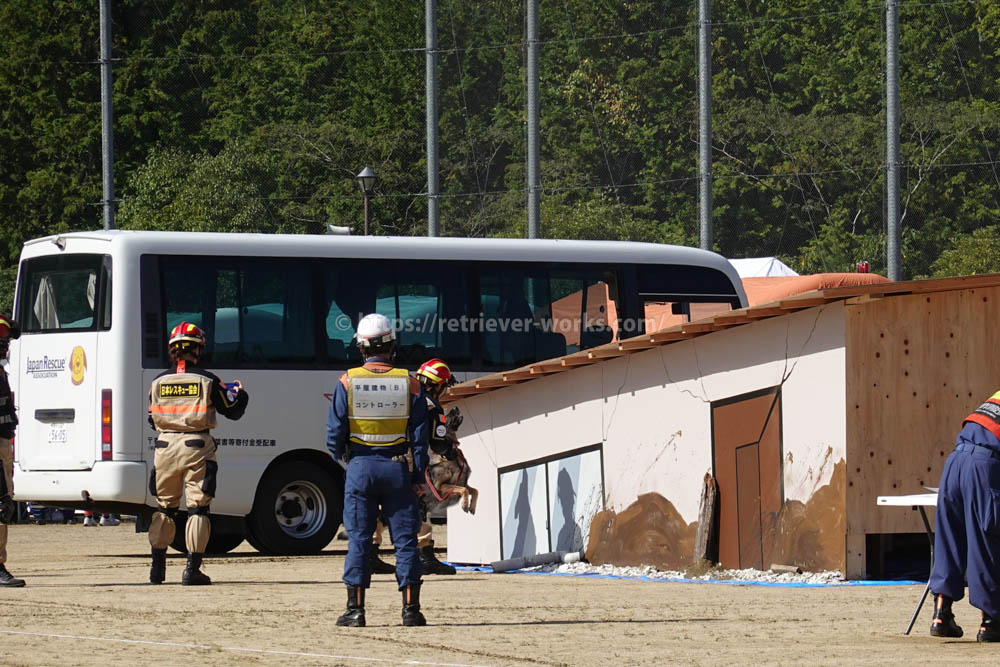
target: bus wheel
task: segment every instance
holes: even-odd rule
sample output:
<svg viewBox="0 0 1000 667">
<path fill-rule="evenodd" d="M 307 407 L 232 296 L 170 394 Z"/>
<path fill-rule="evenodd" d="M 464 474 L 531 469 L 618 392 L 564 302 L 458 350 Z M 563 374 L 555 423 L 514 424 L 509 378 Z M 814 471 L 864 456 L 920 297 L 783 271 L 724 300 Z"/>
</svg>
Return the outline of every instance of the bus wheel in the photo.
<svg viewBox="0 0 1000 667">
<path fill-rule="evenodd" d="M 269 471 L 258 488 L 251 514 L 247 518 L 247 526 L 252 536 L 251 543 L 264 553 L 278 555 L 317 554 L 331 542 L 340 524 L 343 505 L 343 491 L 339 484 L 324 470 L 318 466 L 300 461 L 291 461 L 280 465 Z"/>
<path fill-rule="evenodd" d="M 239 533 L 219 533 L 212 529 L 206 549 L 208 555 L 228 553 L 241 544 L 246 537 Z M 170 545 L 174 550 L 184 554 L 188 552 L 185 539 L 185 532 L 187 517 L 186 512 L 179 512 L 175 520 L 175 533 L 174 538 Z"/>
</svg>

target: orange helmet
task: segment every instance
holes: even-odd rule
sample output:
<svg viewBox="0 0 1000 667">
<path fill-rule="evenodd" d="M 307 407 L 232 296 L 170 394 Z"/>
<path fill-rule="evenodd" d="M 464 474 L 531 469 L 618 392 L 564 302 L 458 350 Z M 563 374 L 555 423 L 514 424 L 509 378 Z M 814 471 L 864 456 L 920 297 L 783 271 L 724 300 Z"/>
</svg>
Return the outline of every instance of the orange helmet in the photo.
<svg viewBox="0 0 1000 667">
<path fill-rule="evenodd" d="M 420 382 L 426 386 L 448 386 L 455 382 L 449 367 L 443 360 L 435 358 L 428 361 L 421 365 L 416 374 Z"/>
<path fill-rule="evenodd" d="M 185 343 L 192 343 L 199 346 L 204 346 L 206 341 L 204 333 L 200 328 L 193 324 L 185 321 L 183 321 L 174 327 L 170 334 L 169 345 Z"/>
</svg>

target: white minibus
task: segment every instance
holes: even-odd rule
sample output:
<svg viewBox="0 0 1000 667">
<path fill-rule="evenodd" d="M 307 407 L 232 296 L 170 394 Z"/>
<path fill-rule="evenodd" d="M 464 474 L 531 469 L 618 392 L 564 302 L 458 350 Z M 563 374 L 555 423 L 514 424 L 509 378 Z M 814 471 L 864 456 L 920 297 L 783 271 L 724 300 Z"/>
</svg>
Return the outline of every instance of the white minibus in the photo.
<svg viewBox="0 0 1000 667">
<path fill-rule="evenodd" d="M 468 378 L 570 353 L 687 319 L 747 305 L 738 274 L 724 258 L 703 250 L 643 243 L 507 239 L 411 238 L 117 231 L 97 231 L 50 236 L 25 243 L 20 259 L 14 313 L 24 333 L 12 346 L 9 369 L 20 421 L 15 443 L 16 498 L 54 506 L 136 514 L 140 528 L 156 503 L 148 488 L 155 434 L 147 420 L 148 389 L 153 378 L 167 366 L 166 341 L 169 330 L 184 319 L 199 325 L 208 335 L 203 364 L 225 381 L 242 380 L 251 400 L 242 421 L 221 420 L 216 431 L 220 472 L 211 514 L 213 529 L 209 552 L 227 552 L 245 539 L 265 554 L 316 554 L 330 542 L 341 522 L 343 472 L 325 448 L 325 424 L 332 387 L 341 372 L 360 361 L 351 340 L 360 315 L 378 311 L 395 321 L 398 331 L 397 364 L 413 370 L 432 356 L 445 359 L 459 378 Z"/>
</svg>

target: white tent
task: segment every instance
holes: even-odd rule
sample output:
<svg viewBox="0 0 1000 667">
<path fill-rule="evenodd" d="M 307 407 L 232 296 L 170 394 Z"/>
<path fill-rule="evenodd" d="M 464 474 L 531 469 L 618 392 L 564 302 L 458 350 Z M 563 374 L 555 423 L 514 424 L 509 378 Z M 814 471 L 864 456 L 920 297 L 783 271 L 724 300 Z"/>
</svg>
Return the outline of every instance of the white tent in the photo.
<svg viewBox="0 0 1000 667">
<path fill-rule="evenodd" d="M 798 274 L 778 259 L 774 257 L 764 257 L 762 258 L 756 258 L 734 259 L 729 260 L 736 270 L 741 278 L 780 276 L 797 276 Z"/>
</svg>

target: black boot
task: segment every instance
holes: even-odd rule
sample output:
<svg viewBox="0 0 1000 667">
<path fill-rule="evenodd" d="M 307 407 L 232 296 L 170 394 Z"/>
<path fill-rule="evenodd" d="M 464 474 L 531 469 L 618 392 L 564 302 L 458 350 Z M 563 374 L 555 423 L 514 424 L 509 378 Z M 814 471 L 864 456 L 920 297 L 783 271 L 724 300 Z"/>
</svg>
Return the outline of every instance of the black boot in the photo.
<svg viewBox="0 0 1000 667">
<path fill-rule="evenodd" d="M 2 563 L 0 563 L 0 586 L 7 587 L 25 587 L 25 582 L 23 579 L 17 578 L 10 574 Z"/>
<path fill-rule="evenodd" d="M 982 619 L 981 625 L 978 632 L 977 637 L 977 642 L 996 642 L 1000 641 L 1000 622 L 984 613 Z"/>
<path fill-rule="evenodd" d="M 200 571 L 203 558 L 203 554 L 189 553 L 188 558 L 187 565 L 182 575 L 182 585 L 211 585 L 211 579 L 206 575 Z"/>
<path fill-rule="evenodd" d="M 346 613 L 337 618 L 336 625 L 344 627 L 366 627 L 364 604 L 365 600 L 365 589 L 360 586 L 353 586 L 347 585 L 347 606 Z"/>
<path fill-rule="evenodd" d="M 373 543 L 370 548 L 369 565 L 370 574 L 395 574 L 395 566 L 386 562 L 381 560 L 378 553 L 378 546 Z"/>
<path fill-rule="evenodd" d="M 935 599 L 935 610 L 930 631 L 931 636 L 939 637 L 958 638 L 963 637 L 963 629 L 956 624 L 954 615 L 952 611 L 952 600 L 942 595 L 937 595 Z"/>
<path fill-rule="evenodd" d="M 424 574 L 451 575 L 457 574 L 455 568 L 438 560 L 435 555 L 433 545 L 431 545 L 420 548 L 419 552 Z"/>
<path fill-rule="evenodd" d="M 150 583 L 155 584 L 161 584 L 165 579 L 166 557 L 166 548 L 160 549 L 152 548 L 152 564 L 149 576 Z"/>
<path fill-rule="evenodd" d="M 402 614 L 402 626 L 426 626 L 426 620 L 424 616 L 420 611 L 419 593 L 422 583 L 416 583 L 405 586 L 402 590 L 403 605 Z"/>
</svg>

